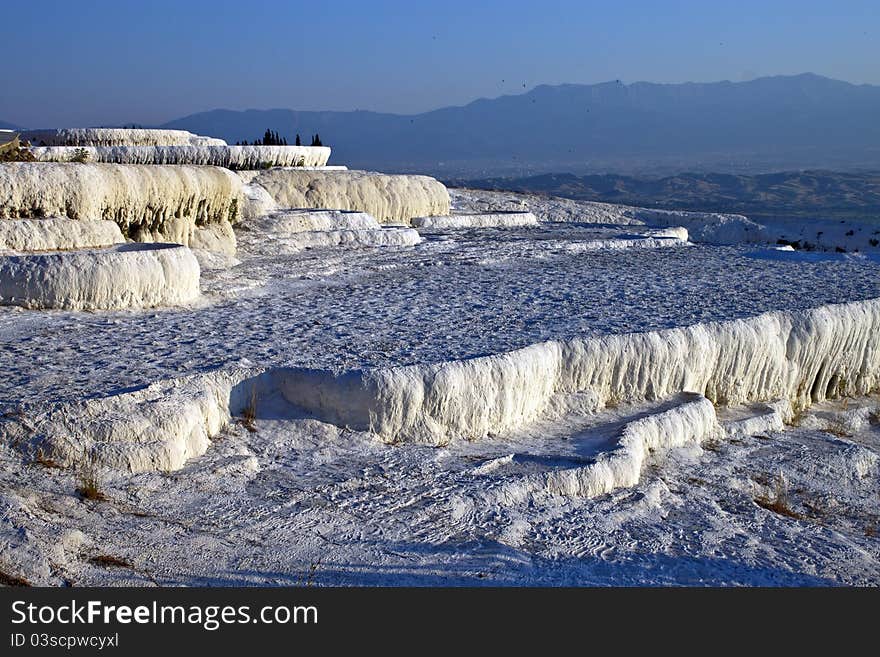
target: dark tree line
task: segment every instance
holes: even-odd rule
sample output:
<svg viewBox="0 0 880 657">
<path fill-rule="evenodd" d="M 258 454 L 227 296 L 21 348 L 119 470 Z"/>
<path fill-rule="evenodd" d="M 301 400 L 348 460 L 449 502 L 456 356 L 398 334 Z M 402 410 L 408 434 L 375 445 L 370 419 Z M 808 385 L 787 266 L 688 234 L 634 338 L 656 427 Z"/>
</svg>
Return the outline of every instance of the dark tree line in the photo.
<svg viewBox="0 0 880 657">
<path fill-rule="evenodd" d="M 254 146 L 265 145 L 267 146 L 272 145 L 288 145 L 286 138 L 282 138 L 279 133 L 267 128 L 262 139 L 258 139 L 250 143 L 246 141 L 240 142 L 236 142 L 236 145 L 256 145 Z"/>
<path fill-rule="evenodd" d="M 267 128 L 262 139 L 258 139 L 252 142 L 244 141 L 237 141 L 236 145 L 279 145 L 288 146 L 287 139 L 279 135 L 279 133 Z M 323 146 L 319 134 L 312 135 L 311 146 Z M 302 145 L 301 136 L 297 134 L 295 140 L 295 145 L 298 146 Z"/>
</svg>

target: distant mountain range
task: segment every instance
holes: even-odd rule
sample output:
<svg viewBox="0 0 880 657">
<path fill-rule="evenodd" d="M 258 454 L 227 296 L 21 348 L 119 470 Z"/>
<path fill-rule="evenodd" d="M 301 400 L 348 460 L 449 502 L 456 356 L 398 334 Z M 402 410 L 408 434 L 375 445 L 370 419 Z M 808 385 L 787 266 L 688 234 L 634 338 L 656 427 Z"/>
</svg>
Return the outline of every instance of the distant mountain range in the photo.
<svg viewBox="0 0 880 657">
<path fill-rule="evenodd" d="M 363 111 L 341 112 L 307 112 L 283 109 L 235 111 L 217 109 L 174 120 L 160 127 L 185 129 L 234 141 L 256 139 L 269 127 L 292 142 L 297 132 L 307 141 L 316 131 L 334 150 L 332 161 L 356 167 L 423 171 L 441 175 L 520 175 L 553 171 L 652 174 L 693 171 L 750 172 L 805 168 L 880 168 L 880 87 L 847 83 L 811 74 L 762 78 L 746 82 L 665 84 L 608 82 L 594 85 L 540 86 L 524 94 L 477 100 L 463 107 L 449 107 L 413 116 Z"/>
<path fill-rule="evenodd" d="M 795 169 L 880 170 L 880 86 L 856 85 L 808 73 L 800 75 L 767 77 L 745 82 L 662 84 L 609 82 L 591 85 L 539 86 L 524 94 L 477 100 L 462 107 L 448 107 L 411 116 L 367 111 L 210 110 L 171 121 L 159 127 L 184 129 L 234 142 L 260 138 L 267 128 L 276 130 L 292 144 L 298 132 L 308 144 L 312 134 L 319 133 L 324 143 L 333 147 L 332 163 L 391 171 L 420 171 L 446 178 L 524 177 L 553 172 L 580 174 L 608 173 L 657 177 L 686 171 L 749 174 Z M 11 123 L 0 121 L 0 128 L 17 128 Z"/>
<path fill-rule="evenodd" d="M 0 129 L 13 130 L 18 129 L 18 126 L 14 125 L 15 124 L 10 123 L 0 120 Z"/>
<path fill-rule="evenodd" d="M 660 208 L 742 213 L 754 218 L 855 219 L 880 222 L 880 173 L 812 171 L 799 171 L 757 175 L 701 174 L 680 174 L 668 177 L 648 179 L 617 175 L 596 175 L 548 174 L 522 178 L 504 178 L 469 180 L 446 180 L 456 186 L 538 193 L 580 199 Z"/>
</svg>

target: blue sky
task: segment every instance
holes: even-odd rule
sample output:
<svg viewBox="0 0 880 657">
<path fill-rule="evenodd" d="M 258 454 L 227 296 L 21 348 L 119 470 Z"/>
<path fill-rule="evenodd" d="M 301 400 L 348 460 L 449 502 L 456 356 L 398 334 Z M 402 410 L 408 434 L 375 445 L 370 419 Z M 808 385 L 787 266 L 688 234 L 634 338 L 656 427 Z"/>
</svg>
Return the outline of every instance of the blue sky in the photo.
<svg viewBox="0 0 880 657">
<path fill-rule="evenodd" d="M 880 1 L 637 0 L 591 1 L 416 2 L 331 0 L 322 2 L 116 0 L 4 0 L 0 5 L 6 28 L 0 46 L 5 82 L 0 93 L 0 119 L 31 127 L 161 122 L 197 111 L 218 108 L 366 109 L 410 113 L 526 90 L 539 84 L 590 83 L 612 80 L 662 82 L 740 80 L 767 75 L 811 72 L 859 83 L 880 83 Z"/>
</svg>

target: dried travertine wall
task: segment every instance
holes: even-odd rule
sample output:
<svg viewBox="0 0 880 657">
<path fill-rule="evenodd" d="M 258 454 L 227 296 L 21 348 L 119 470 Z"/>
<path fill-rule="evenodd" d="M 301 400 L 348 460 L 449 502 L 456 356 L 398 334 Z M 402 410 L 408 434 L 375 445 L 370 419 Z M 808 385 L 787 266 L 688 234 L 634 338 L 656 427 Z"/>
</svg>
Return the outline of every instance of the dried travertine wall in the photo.
<svg viewBox="0 0 880 657">
<path fill-rule="evenodd" d="M 357 430 L 371 431 L 387 442 L 407 441 L 438 445 L 460 439 L 476 439 L 522 426 L 546 413 L 560 394 L 589 393 L 597 410 L 605 403 L 666 399 L 682 392 L 695 392 L 720 405 L 780 399 L 795 409 L 842 395 L 864 395 L 880 388 L 880 299 L 795 311 L 775 311 L 744 319 L 634 334 L 611 335 L 541 343 L 511 352 L 466 360 L 342 372 L 297 368 L 261 370 L 224 369 L 197 377 L 159 383 L 144 390 L 84 402 L 89 411 L 76 413 L 70 404 L 45 410 L 26 426 L 6 421 L 6 438 L 24 449 L 39 450 L 65 466 L 79 463 L 85 454 L 96 454 L 105 466 L 132 471 L 175 468 L 208 449 L 210 437 L 257 397 L 265 400 L 280 392 L 299 414 L 304 411 L 319 419 Z M 620 474 L 603 483 L 554 481 L 545 483 L 556 491 L 589 494 L 633 479 L 642 446 L 650 448 L 660 431 L 677 431 L 684 440 L 699 442 L 714 429 L 714 419 L 705 400 L 695 399 L 680 409 L 624 431 L 625 445 Z"/>
<path fill-rule="evenodd" d="M 595 462 L 579 467 L 556 469 L 545 472 L 534 473 L 510 481 L 493 493 L 496 498 L 507 503 L 523 503 L 530 494 L 544 492 L 553 494 L 586 497 L 595 497 L 617 489 L 637 485 L 650 458 L 657 459 L 674 448 L 700 444 L 722 434 L 713 403 L 701 395 L 686 395 L 669 409 L 640 418 L 624 425 L 615 448 L 599 455 Z"/>
<path fill-rule="evenodd" d="M 69 162 L 83 151 L 87 154 L 87 162 L 96 162 L 124 164 L 183 165 L 202 165 L 219 166 L 239 170 L 258 170 L 273 167 L 323 167 L 329 159 L 332 150 L 328 147 L 288 146 L 238 146 L 216 145 L 176 145 L 172 146 L 92 146 L 76 147 L 70 146 L 36 147 L 30 148 L 37 161 L 50 162 Z"/>
<path fill-rule="evenodd" d="M 412 225 L 416 228 L 426 230 L 449 230 L 483 228 L 493 228 L 538 226 L 538 220 L 532 212 L 500 211 L 497 212 L 457 214 L 446 216 L 438 216 L 416 217 L 412 219 Z"/>
<path fill-rule="evenodd" d="M 657 331 L 546 342 L 506 353 L 467 360 L 342 373 L 294 368 L 278 373 L 280 390 L 291 403 L 331 423 L 374 432 L 389 441 L 407 440 L 439 445 L 457 437 L 477 438 L 511 429 L 541 415 L 554 395 L 588 391 L 594 393 L 599 403 L 667 398 L 680 392 L 697 392 L 716 403 L 729 404 L 786 399 L 796 408 L 841 395 L 865 395 L 880 388 L 880 299 L 861 302 L 825 306 L 801 312 L 768 312 L 752 318 Z"/>
<path fill-rule="evenodd" d="M 138 241 L 167 241 L 188 245 L 196 229 L 211 224 L 229 224 L 237 221 L 242 194 L 241 179 L 229 170 L 217 167 L 128 165 L 36 162 L 38 163 L 0 163 L 0 218 L 66 217 L 83 220 L 110 220 L 117 224 L 125 236 Z"/>
<path fill-rule="evenodd" d="M 122 146 L 149 146 L 226 145 L 224 140 L 194 134 L 187 131 L 178 130 L 116 128 L 65 128 L 61 129 L 30 130 L 21 132 L 21 138 L 30 142 L 32 146 L 99 146 L 103 147 Z"/>
<path fill-rule="evenodd" d="M 108 246 L 125 242 L 118 225 L 110 221 L 81 221 L 59 218 L 45 219 L 0 219 L 0 250 L 27 251 L 45 251 L 65 249 L 78 249 Z"/>
<path fill-rule="evenodd" d="M 137 244 L 129 243 L 107 248 L 32 254 L 0 255 L 0 304 L 38 309 L 103 310 L 177 305 L 193 301 L 199 294 L 200 267 L 188 247 L 174 244 Z"/>
<path fill-rule="evenodd" d="M 258 234 L 254 239 L 242 240 L 242 244 L 250 254 L 277 255 L 297 253 L 306 249 L 337 248 L 411 247 L 421 243 L 421 237 L 415 229 L 403 227 L 388 227 L 372 229 L 354 229 L 305 231 L 286 234 L 264 235 Z"/>
<path fill-rule="evenodd" d="M 409 224 L 412 218 L 433 215 L 449 215 L 450 198 L 445 186 L 431 177 L 412 175 L 390 175 L 360 171 L 299 171 L 295 169 L 271 169 L 248 177 L 251 186 L 258 185 L 266 190 L 280 208 L 320 208 L 363 211 L 370 214 L 383 223 L 398 223 Z"/>
<path fill-rule="evenodd" d="M 338 210 L 288 210 L 276 212 L 247 221 L 247 226 L 250 230 L 270 234 L 287 234 L 314 231 L 347 230 L 373 230 L 381 227 L 374 217 L 365 212 Z"/>
</svg>

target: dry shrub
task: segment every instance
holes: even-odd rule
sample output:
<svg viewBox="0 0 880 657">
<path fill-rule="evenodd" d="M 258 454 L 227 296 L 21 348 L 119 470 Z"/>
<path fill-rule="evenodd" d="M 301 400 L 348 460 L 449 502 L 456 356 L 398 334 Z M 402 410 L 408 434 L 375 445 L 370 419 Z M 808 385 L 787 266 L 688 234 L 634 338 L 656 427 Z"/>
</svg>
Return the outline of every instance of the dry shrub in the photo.
<svg viewBox="0 0 880 657">
<path fill-rule="evenodd" d="M 763 508 L 783 516 L 795 519 L 803 519 L 802 515 L 792 509 L 789 501 L 787 481 L 781 471 L 774 480 L 773 487 L 772 496 L 759 496 L 754 499 L 755 503 Z"/>
</svg>

